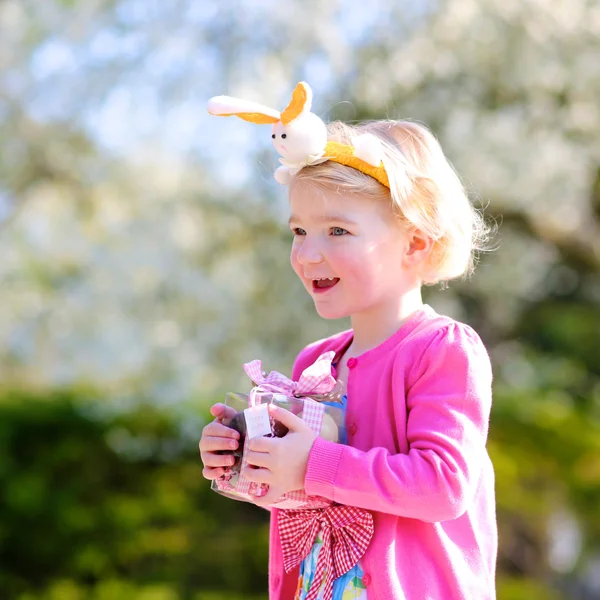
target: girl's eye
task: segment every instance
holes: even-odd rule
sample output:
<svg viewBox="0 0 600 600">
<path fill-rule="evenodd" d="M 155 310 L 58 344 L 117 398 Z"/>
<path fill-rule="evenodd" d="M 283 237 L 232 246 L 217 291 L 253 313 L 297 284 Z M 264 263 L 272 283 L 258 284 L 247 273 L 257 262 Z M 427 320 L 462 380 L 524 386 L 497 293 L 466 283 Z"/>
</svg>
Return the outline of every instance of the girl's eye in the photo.
<svg viewBox="0 0 600 600">
<path fill-rule="evenodd" d="M 292 231 L 294 235 L 296 235 L 301 236 L 306 235 L 306 231 L 300 228 L 294 228 Z"/>
<path fill-rule="evenodd" d="M 349 232 L 348 231 L 340 227 L 336 227 L 332 228 L 331 232 L 333 236 L 340 236 L 344 235 Z"/>
</svg>

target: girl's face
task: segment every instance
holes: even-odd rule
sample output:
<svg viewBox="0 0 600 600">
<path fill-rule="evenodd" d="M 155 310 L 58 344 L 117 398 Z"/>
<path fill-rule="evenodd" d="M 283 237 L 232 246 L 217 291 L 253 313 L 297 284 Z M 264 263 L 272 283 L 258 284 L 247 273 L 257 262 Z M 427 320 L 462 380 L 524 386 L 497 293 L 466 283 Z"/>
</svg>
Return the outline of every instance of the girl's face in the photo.
<svg viewBox="0 0 600 600">
<path fill-rule="evenodd" d="M 371 314 L 397 303 L 399 296 L 406 292 L 415 281 L 403 264 L 403 257 L 408 247 L 408 237 L 385 202 L 366 198 L 358 194 L 342 195 L 332 191 L 319 189 L 300 182 L 290 190 L 291 215 L 289 224 L 294 236 L 291 254 L 291 264 L 315 303 L 317 312 L 324 318 L 333 319 L 362 314 Z"/>
</svg>

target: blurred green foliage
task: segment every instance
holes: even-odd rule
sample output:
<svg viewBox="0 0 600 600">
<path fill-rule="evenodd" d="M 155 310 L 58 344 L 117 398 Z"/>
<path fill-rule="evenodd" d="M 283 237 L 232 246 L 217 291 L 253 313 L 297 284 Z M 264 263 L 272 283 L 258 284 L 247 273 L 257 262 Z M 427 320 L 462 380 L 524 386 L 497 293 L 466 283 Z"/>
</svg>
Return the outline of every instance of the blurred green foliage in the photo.
<svg viewBox="0 0 600 600">
<path fill-rule="evenodd" d="M 212 492 L 201 474 L 201 465 L 195 445 L 183 446 L 177 421 L 149 405 L 120 416 L 98 418 L 91 399 L 83 403 L 74 392 L 62 392 L 41 397 L 6 391 L 0 401 L 0 598 L 26 600 L 132 599 L 153 600 L 247 597 L 265 592 L 268 512 L 246 504 L 235 503 Z"/>
</svg>

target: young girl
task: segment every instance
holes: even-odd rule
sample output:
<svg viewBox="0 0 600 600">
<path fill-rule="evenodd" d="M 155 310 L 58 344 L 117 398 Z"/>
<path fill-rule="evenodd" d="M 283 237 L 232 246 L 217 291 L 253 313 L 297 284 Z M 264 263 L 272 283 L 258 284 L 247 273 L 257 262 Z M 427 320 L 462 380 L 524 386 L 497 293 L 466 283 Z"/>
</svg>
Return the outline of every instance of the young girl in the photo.
<svg viewBox="0 0 600 600">
<path fill-rule="evenodd" d="M 294 236 L 290 263 L 315 304 L 318 314 L 327 320 L 350 316 L 352 329 L 309 345 L 297 356 L 291 376 L 294 380 L 325 351 L 335 351 L 336 376 L 345 384 L 346 444 L 332 443 L 316 436 L 304 422 L 281 408 L 271 413 L 291 430 L 284 438 L 255 438 L 249 443 L 247 478 L 270 486 L 269 493 L 255 503 L 266 507 L 284 493 L 297 489 L 372 513 L 375 531 L 362 557 L 333 583 L 333 599 L 406 600 L 486 600 L 495 598 L 495 569 L 497 546 L 493 469 L 486 448 L 491 401 L 492 375 L 488 355 L 478 335 L 470 327 L 438 314 L 421 300 L 421 286 L 450 280 L 473 270 L 473 251 L 480 246 L 486 230 L 434 137 L 425 127 L 411 122 L 381 121 L 352 126 L 336 122 L 327 126 L 327 140 L 351 148 L 363 134 L 376 137 L 384 153 L 377 172 L 359 161 L 325 160 L 294 171 L 289 181 L 290 227 Z M 279 523 L 281 510 L 271 509 L 269 598 L 285 600 L 324 597 L 324 577 L 314 580 L 317 561 L 325 541 L 319 535 L 296 569 L 285 572 Z M 215 421 L 205 427 L 200 444 L 206 479 L 219 478 L 233 459 L 214 452 L 237 447 L 238 433 L 219 424 L 227 409 L 219 403 L 211 408 Z"/>
</svg>

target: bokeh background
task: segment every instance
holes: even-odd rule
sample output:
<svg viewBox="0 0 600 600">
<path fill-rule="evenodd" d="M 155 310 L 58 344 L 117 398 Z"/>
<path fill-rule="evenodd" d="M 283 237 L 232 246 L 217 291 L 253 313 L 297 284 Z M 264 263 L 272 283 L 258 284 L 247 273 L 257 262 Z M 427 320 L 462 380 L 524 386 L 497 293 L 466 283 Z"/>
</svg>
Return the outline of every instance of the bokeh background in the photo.
<svg viewBox="0 0 600 600">
<path fill-rule="evenodd" d="M 425 122 L 434 130 L 477 204 L 499 228 L 494 251 L 484 256 L 472 280 L 426 290 L 426 298 L 437 309 L 474 326 L 488 345 L 495 369 L 495 396 L 489 446 L 496 470 L 499 530 L 498 593 L 499 600 L 600 599 L 600 2 L 592 0 L 397 0 L 341 3 L 334 0 L 37 0 L 1 0 L 0 5 L 0 594 L 1 600 L 177 600 L 266 599 L 267 515 L 258 508 L 219 497 L 202 478 L 197 443 L 211 404 L 229 390 L 247 390 L 241 363 L 261 357 L 269 368 L 289 373 L 293 358 L 306 343 L 346 327 L 346 322 L 321 322 L 289 267 L 285 192 L 271 178 L 276 162 L 267 128 L 206 115 L 206 99 L 225 93 L 284 109 L 296 82 L 306 79 L 315 91 L 314 110 L 325 119 L 410 118 Z"/>
</svg>

